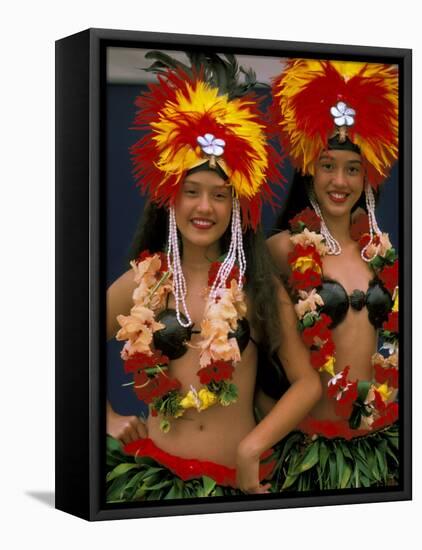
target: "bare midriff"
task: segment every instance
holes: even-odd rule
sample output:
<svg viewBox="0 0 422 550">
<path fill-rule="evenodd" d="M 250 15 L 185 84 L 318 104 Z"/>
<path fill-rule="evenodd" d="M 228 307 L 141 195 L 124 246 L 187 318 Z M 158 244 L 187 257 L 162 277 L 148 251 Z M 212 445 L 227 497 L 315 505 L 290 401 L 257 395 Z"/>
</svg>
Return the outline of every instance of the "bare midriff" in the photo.
<svg viewBox="0 0 422 550">
<path fill-rule="evenodd" d="M 253 400 L 256 372 L 256 355 L 255 346 L 250 342 L 248 346 L 242 355 L 242 359 L 236 366 L 233 378 L 238 390 L 238 398 L 237 402 L 226 407 L 215 405 L 203 411 L 199 412 L 194 409 L 188 409 L 181 418 L 171 419 L 171 427 L 169 433 L 163 433 L 160 429 L 160 418 L 150 415 L 147 422 L 149 437 L 163 450 L 179 457 L 207 460 L 231 467 L 235 467 L 236 453 L 239 442 L 255 427 L 255 421 L 253 413 Z M 181 393 L 185 394 L 189 391 L 191 385 L 198 390 L 202 387 L 196 374 L 199 369 L 199 351 L 190 349 L 183 357 L 170 363 L 170 375 L 179 379 L 182 385 Z"/>
<path fill-rule="evenodd" d="M 171 427 L 169 432 L 165 433 L 160 430 L 160 417 L 148 416 L 147 424 L 149 437 L 163 450 L 174 455 L 184 458 L 212 461 L 230 467 L 235 467 L 237 449 L 240 442 L 253 428 L 256 424 L 253 412 L 253 402 L 256 376 L 257 360 L 256 346 L 250 341 L 247 347 L 242 354 L 241 361 L 236 364 L 232 382 L 237 386 L 238 392 L 237 402 L 226 407 L 218 404 L 200 412 L 193 409 L 187 409 L 182 417 L 170 420 Z M 194 348 L 195 344 L 199 341 L 199 334 L 194 334 L 188 345 L 188 350 L 181 358 L 171 361 L 169 367 L 169 374 L 179 380 L 182 386 L 181 392 L 184 396 L 193 386 L 196 390 L 200 390 L 202 386 L 197 375 L 199 368 L 199 350 Z M 203 299 L 199 298 L 187 304 L 193 320 L 203 318 Z M 195 322 L 195 329 L 200 329 L 200 323 Z M 172 299 L 168 307 L 174 307 Z"/>
</svg>

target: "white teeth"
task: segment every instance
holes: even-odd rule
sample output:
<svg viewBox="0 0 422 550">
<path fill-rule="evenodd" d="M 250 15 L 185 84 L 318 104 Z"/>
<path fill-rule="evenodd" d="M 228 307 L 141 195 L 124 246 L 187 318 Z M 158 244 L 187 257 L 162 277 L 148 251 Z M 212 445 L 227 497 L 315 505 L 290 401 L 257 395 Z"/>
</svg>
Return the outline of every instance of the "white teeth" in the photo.
<svg viewBox="0 0 422 550">
<path fill-rule="evenodd" d="M 191 221 L 196 225 L 200 225 L 205 227 L 206 226 L 211 226 L 213 222 L 202 220 L 195 219 Z"/>
<path fill-rule="evenodd" d="M 330 193 L 333 197 L 341 199 L 345 198 L 348 195 L 344 193 L 332 193 L 334 192 Z"/>
</svg>

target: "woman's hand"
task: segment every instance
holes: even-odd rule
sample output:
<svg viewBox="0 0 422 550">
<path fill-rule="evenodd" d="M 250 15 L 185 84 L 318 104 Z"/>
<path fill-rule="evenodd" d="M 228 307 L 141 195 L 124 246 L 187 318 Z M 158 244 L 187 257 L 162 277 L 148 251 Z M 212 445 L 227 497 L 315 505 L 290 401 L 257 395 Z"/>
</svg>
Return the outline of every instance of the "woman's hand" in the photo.
<svg viewBox="0 0 422 550">
<path fill-rule="evenodd" d="M 240 490 L 247 494 L 262 494 L 269 493 L 270 483 L 263 485 L 259 483 L 259 468 L 260 464 L 259 455 L 257 455 L 242 442 L 239 446 L 237 454 L 236 467 L 237 465 L 237 485 Z"/>
<path fill-rule="evenodd" d="M 117 414 L 108 404 L 107 409 L 107 424 L 106 429 L 108 434 L 118 440 L 124 445 L 142 438 L 148 438 L 148 432 L 145 423 L 135 416 L 124 416 Z"/>
</svg>

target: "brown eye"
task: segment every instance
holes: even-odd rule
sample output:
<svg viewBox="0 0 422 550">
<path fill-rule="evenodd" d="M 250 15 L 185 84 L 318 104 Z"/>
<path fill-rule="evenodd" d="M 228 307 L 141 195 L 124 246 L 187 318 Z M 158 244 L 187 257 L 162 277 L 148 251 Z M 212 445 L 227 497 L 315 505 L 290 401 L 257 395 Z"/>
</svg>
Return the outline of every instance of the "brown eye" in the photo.
<svg viewBox="0 0 422 550">
<path fill-rule="evenodd" d="M 350 167 L 349 168 L 349 174 L 354 175 L 356 175 L 360 174 L 360 167 L 354 166 Z"/>
<path fill-rule="evenodd" d="M 224 200 L 228 198 L 228 194 L 223 192 L 219 192 L 214 195 L 216 199 L 220 200 Z"/>
</svg>

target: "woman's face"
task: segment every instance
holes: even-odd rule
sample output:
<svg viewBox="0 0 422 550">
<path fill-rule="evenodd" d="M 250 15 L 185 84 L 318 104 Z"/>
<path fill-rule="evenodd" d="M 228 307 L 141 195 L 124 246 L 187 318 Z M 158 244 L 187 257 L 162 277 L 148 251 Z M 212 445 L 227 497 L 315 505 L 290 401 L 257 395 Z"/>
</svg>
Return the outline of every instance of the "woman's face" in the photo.
<svg viewBox="0 0 422 550">
<path fill-rule="evenodd" d="M 218 248 L 219 241 L 230 223 L 232 210 L 232 187 L 220 177 L 216 172 L 203 170 L 189 175 L 185 179 L 175 201 L 175 213 L 177 226 L 182 236 L 185 245 L 189 243 L 197 246 L 207 248 L 215 244 Z"/>
<path fill-rule="evenodd" d="M 323 214 L 334 217 L 349 216 L 352 209 L 355 204 L 359 199 L 362 193 L 364 184 L 364 170 L 361 157 L 358 153 L 350 151 L 338 150 L 325 150 L 321 155 L 315 166 L 314 187 L 315 194 Z"/>
</svg>

